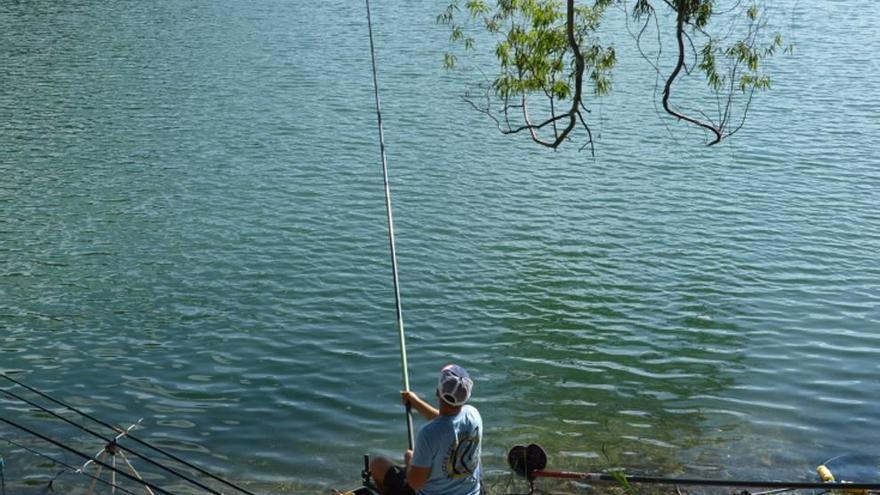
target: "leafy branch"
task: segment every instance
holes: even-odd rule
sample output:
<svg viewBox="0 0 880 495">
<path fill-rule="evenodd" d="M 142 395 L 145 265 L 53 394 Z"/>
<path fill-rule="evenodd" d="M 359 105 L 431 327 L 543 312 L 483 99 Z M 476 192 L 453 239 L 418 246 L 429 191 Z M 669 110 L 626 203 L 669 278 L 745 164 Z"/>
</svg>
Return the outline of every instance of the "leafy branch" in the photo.
<svg viewBox="0 0 880 495">
<path fill-rule="evenodd" d="M 771 56 L 782 46 L 782 38 L 777 33 L 769 43 L 761 44 L 761 34 L 767 24 L 757 3 L 745 4 L 739 0 L 723 14 L 734 17 L 727 24 L 728 32 L 722 36 L 711 34 L 711 21 L 717 17 L 714 0 L 637 0 L 630 6 L 626 0 L 594 0 L 588 5 L 577 5 L 574 0 L 462 0 L 451 0 L 437 21 L 449 27 L 451 41 L 467 53 L 476 50 L 475 30 L 484 30 L 495 40 L 494 55 L 498 62 L 497 74 L 479 86 L 481 95 L 466 93 L 464 99 L 477 111 L 490 117 L 503 134 L 527 133 L 535 143 L 555 150 L 581 130 L 585 138 L 584 146 L 593 147 L 593 136 L 588 121 L 586 82 L 596 98 L 612 91 L 611 73 L 617 62 L 615 47 L 604 45 L 599 38 L 600 25 L 610 6 L 621 6 L 626 15 L 643 24 L 635 38 L 639 52 L 664 81 L 661 101 L 664 112 L 677 119 L 711 133 L 710 146 L 732 135 L 742 127 L 755 91 L 769 89 L 770 77 L 760 71 L 762 61 Z M 717 118 L 709 118 L 705 111 L 687 112 L 672 100 L 673 90 L 684 75 L 690 74 L 694 68 L 701 71 L 718 102 Z M 675 63 L 668 74 L 661 74 L 661 24 L 658 20 L 658 8 L 674 13 Z M 657 60 L 650 60 L 643 49 L 643 36 L 653 21 L 657 31 Z M 446 67 L 452 69 L 458 65 L 458 55 L 451 52 L 443 57 Z M 741 119 L 733 119 L 736 102 L 744 107 Z M 691 100 L 702 101 L 691 94 Z M 738 25 L 744 19 L 745 27 Z"/>
</svg>

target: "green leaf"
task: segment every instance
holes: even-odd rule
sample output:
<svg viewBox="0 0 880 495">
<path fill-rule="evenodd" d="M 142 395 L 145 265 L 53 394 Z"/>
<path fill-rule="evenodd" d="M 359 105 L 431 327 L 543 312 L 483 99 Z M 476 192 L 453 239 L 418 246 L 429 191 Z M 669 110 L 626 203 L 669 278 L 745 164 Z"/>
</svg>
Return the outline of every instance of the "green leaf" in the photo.
<svg viewBox="0 0 880 495">
<path fill-rule="evenodd" d="M 747 17 L 751 20 L 753 21 L 757 19 L 758 15 L 758 9 L 757 5 L 751 5 L 747 10 Z"/>
<path fill-rule="evenodd" d="M 446 69 L 452 69 L 456 66 L 457 59 L 455 55 L 450 53 L 445 53 L 444 56 L 444 65 Z"/>
</svg>

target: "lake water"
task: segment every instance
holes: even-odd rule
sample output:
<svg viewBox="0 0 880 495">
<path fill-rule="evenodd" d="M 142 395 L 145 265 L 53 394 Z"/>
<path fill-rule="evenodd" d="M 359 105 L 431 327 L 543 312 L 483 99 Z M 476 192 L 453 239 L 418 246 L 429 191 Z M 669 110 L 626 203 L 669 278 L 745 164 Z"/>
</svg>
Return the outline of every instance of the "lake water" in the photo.
<svg viewBox="0 0 880 495">
<path fill-rule="evenodd" d="M 413 389 L 430 396 L 438 367 L 452 360 L 470 369 L 477 383 L 473 401 L 486 420 L 484 460 L 491 477 L 505 479 L 507 449 L 518 442 L 538 442 L 549 451 L 551 468 L 598 470 L 616 466 L 650 474 L 813 480 L 815 465 L 837 455 L 831 469 L 847 478 L 880 479 L 880 169 L 880 38 L 867 0 L 776 2 L 777 22 L 796 45 L 794 54 L 773 61 L 774 89 L 757 97 L 746 127 L 727 143 L 706 149 L 702 132 L 673 123 L 654 110 L 651 69 L 622 44 L 615 94 L 593 105 L 596 158 L 574 145 L 555 153 L 503 135 L 458 98 L 475 74 L 441 69 L 448 33 L 434 22 L 441 5 L 394 0 L 373 5 Z M 341 1 L 80 1 L 0 3 L 0 369 L 120 425 L 143 419 L 141 434 L 262 493 L 319 493 L 357 483 L 362 453 L 400 455 L 407 441 L 398 392 L 401 384 L 363 3 Z M 38 485 L 57 471 L 44 461 L 0 441 L 8 483 Z M 93 452 L 85 437 L 4 401 L 1 415 L 46 428 Z M 22 440 L 22 434 L 3 426 L 0 436 Z M 71 476 L 63 479 L 71 488 L 86 483 Z"/>
</svg>

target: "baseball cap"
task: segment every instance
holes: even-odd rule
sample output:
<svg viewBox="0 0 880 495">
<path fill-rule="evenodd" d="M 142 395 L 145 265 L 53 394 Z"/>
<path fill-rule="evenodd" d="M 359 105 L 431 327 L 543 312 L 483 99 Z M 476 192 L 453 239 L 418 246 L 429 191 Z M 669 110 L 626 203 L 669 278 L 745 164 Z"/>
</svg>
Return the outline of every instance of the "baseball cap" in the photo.
<svg viewBox="0 0 880 495">
<path fill-rule="evenodd" d="M 450 405 L 456 407 L 462 406 L 470 398 L 472 390 L 474 384 L 467 371 L 460 366 L 454 364 L 450 364 L 443 367 L 440 372 L 437 389 L 438 396 L 445 402 Z"/>
</svg>

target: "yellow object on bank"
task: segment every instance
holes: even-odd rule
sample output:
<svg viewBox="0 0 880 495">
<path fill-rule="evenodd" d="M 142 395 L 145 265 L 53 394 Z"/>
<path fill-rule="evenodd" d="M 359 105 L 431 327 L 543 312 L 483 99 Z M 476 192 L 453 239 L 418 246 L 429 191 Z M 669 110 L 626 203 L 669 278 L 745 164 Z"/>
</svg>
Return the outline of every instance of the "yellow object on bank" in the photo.
<svg viewBox="0 0 880 495">
<path fill-rule="evenodd" d="M 835 478 L 829 469 L 825 465 L 821 465 L 817 467 L 817 473 L 823 482 L 834 482 Z"/>
<path fill-rule="evenodd" d="M 824 465 L 817 466 L 817 473 L 823 482 L 835 482 L 835 478 L 830 470 Z M 846 490 L 836 491 L 836 493 L 846 493 L 852 495 L 868 495 L 868 490 L 862 489 L 852 489 L 850 490 Z M 841 483 L 848 483 L 846 481 L 841 480 Z M 835 493 L 834 491 L 831 493 Z"/>
</svg>

